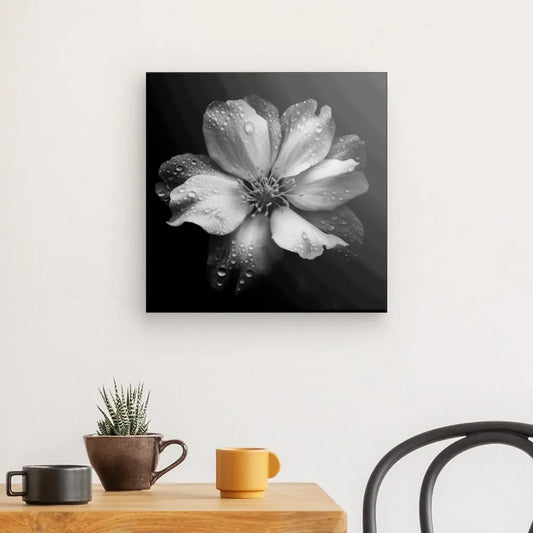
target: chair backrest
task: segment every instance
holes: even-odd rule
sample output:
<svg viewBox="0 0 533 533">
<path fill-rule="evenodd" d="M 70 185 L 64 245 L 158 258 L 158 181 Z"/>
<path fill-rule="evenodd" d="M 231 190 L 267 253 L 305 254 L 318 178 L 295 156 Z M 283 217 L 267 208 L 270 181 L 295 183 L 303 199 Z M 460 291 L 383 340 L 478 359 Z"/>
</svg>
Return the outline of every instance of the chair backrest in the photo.
<svg viewBox="0 0 533 533">
<path fill-rule="evenodd" d="M 420 527 L 422 533 L 433 533 L 432 512 L 432 500 L 434 487 L 439 474 L 449 461 L 466 450 L 488 444 L 502 444 L 512 446 L 521 450 L 533 458 L 533 443 L 530 439 L 533 435 L 533 425 L 511 422 L 477 422 L 444 427 L 426 432 L 411 438 L 398 445 L 382 458 L 372 473 L 366 487 L 363 508 L 363 533 L 377 533 L 376 512 L 377 497 L 382 481 L 393 465 L 410 453 L 422 447 L 444 440 L 463 437 L 446 448 L 436 457 L 427 470 L 423 480 L 420 494 L 419 507 Z M 533 533 L 533 524 L 528 532 Z"/>
</svg>

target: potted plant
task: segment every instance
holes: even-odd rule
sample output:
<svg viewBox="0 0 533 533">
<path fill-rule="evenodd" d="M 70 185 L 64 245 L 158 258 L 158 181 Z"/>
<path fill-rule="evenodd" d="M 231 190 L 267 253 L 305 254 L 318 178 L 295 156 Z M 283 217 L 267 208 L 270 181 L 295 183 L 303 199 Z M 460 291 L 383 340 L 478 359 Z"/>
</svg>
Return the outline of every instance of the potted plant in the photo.
<svg viewBox="0 0 533 533">
<path fill-rule="evenodd" d="M 165 441 L 160 433 L 148 433 L 147 411 L 150 393 L 145 396 L 143 383 L 133 387 L 118 386 L 113 379 L 113 388 L 106 390 L 103 386 L 99 391 L 104 407 L 97 407 L 103 417 L 97 423 L 97 433 L 83 436 L 90 462 L 97 474 L 105 490 L 110 491 L 149 489 L 160 477 L 183 462 L 187 454 L 187 447 L 181 440 L 175 439 Z M 178 444 L 182 449 L 182 454 L 177 460 L 161 471 L 156 471 L 159 455 L 169 444 Z"/>
</svg>

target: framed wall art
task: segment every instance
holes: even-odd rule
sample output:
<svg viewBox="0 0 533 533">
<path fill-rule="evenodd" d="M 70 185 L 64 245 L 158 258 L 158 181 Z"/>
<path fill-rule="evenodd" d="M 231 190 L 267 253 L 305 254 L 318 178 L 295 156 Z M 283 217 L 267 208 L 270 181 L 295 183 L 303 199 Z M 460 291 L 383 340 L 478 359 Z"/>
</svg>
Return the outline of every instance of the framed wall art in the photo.
<svg viewBox="0 0 533 533">
<path fill-rule="evenodd" d="M 147 73 L 147 214 L 146 299 L 148 312 L 330 312 L 385 312 L 387 308 L 387 79 L 385 73 Z"/>
</svg>

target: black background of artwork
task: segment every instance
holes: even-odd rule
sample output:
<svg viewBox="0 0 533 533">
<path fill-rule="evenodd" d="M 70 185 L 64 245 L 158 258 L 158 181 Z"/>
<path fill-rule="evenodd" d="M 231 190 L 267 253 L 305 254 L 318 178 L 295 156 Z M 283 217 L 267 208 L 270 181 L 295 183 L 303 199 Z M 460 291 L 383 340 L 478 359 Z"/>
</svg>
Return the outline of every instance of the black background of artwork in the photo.
<svg viewBox="0 0 533 533">
<path fill-rule="evenodd" d="M 228 73 L 222 74 L 178 73 L 147 73 L 147 90 L 146 293 L 146 308 L 148 312 L 295 311 L 387 311 L 387 81 L 385 73 Z M 155 194 L 159 165 L 173 156 L 188 152 L 198 154 L 207 153 L 202 133 L 203 113 L 213 100 L 237 99 L 256 94 L 275 104 L 281 113 L 290 105 L 309 98 L 317 100 L 319 106 L 330 105 L 337 126 L 336 136 L 355 133 L 367 143 L 367 165 L 365 170 L 370 190 L 347 204 L 361 220 L 365 229 L 365 238 L 355 261 L 347 263 L 342 255 L 328 250 L 320 257 L 310 261 L 299 258 L 296 254 L 286 252 L 271 274 L 250 291 L 236 297 L 231 290 L 222 294 L 210 288 L 206 276 L 207 249 L 209 236 L 201 227 L 188 223 L 176 228 L 165 224 L 170 216 L 169 208 Z"/>
</svg>

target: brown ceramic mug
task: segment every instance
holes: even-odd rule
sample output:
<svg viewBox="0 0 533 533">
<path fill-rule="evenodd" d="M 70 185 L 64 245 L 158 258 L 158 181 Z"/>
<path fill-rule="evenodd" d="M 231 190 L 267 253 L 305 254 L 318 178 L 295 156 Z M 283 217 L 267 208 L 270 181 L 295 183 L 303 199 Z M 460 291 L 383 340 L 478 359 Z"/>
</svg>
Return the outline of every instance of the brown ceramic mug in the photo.
<svg viewBox="0 0 533 533">
<path fill-rule="evenodd" d="M 187 445 L 179 439 L 164 440 L 161 434 L 150 433 L 143 435 L 113 436 L 91 434 L 83 436 L 90 462 L 106 491 L 137 490 L 149 489 L 159 478 L 183 462 L 187 454 Z M 159 455 L 170 444 L 176 444 L 182 448 L 182 453 L 178 459 L 162 470 L 156 471 Z"/>
</svg>

